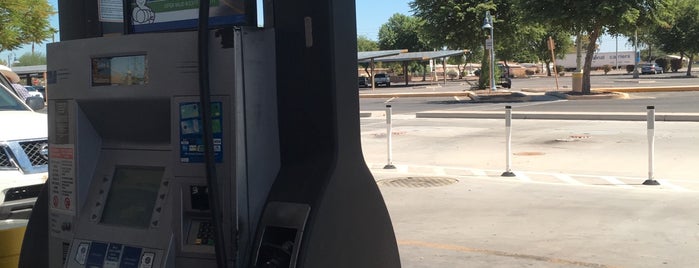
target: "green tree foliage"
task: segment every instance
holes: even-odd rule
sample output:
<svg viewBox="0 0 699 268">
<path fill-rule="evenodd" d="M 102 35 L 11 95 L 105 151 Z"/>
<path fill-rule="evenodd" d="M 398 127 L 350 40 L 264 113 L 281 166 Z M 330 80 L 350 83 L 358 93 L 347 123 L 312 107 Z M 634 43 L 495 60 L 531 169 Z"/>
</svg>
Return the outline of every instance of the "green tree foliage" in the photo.
<svg viewBox="0 0 699 268">
<path fill-rule="evenodd" d="M 678 53 L 689 58 L 689 64 L 687 67 L 687 76 L 691 76 L 691 70 L 694 57 L 699 51 L 699 3 L 694 0 L 674 0 L 670 7 L 672 12 L 668 12 L 666 19 L 669 21 L 669 25 L 656 25 L 652 30 L 652 36 L 654 36 L 655 42 L 663 51 L 673 53 Z"/>
<path fill-rule="evenodd" d="M 400 49 L 407 49 L 411 52 L 430 50 L 426 44 L 420 37 L 421 22 L 418 18 L 411 16 L 407 16 L 402 14 L 396 13 L 384 24 L 380 27 L 378 37 L 378 45 L 381 50 Z"/>
<path fill-rule="evenodd" d="M 375 41 L 371 40 L 365 36 L 361 35 L 360 34 L 357 38 L 357 50 L 361 52 L 364 51 L 375 51 L 379 50 L 378 43 Z"/>
<path fill-rule="evenodd" d="M 590 75 L 591 65 L 598 38 L 606 31 L 612 34 L 633 32 L 635 29 L 659 22 L 659 17 L 669 0 L 608 0 L 604 1 L 590 0 L 518 0 L 519 8 L 530 20 L 538 20 L 550 25 L 556 25 L 572 32 L 583 32 L 588 36 L 589 40 L 585 55 L 582 91 L 585 94 L 590 94 Z"/>
<path fill-rule="evenodd" d="M 496 25 L 499 25 L 500 16 L 496 11 L 496 5 L 492 3 L 479 0 L 443 0 L 439 1 L 431 0 L 413 0 L 410 4 L 415 16 L 423 22 L 423 32 L 432 47 L 446 47 L 454 49 L 464 48 L 469 49 L 484 46 L 485 32 L 482 28 L 485 12 L 489 10 L 493 15 Z M 502 36 L 503 29 L 496 26 L 494 36 Z"/>
<path fill-rule="evenodd" d="M 547 68 L 547 75 L 551 77 L 551 68 L 548 68 L 553 61 L 551 52 L 548 46 L 549 37 L 553 38 L 554 44 L 554 55 L 556 59 L 561 59 L 565 57 L 569 50 L 569 47 L 574 46 L 569 33 L 560 29 L 554 29 L 549 32 L 545 32 L 537 39 L 533 41 L 533 49 L 538 57 L 542 61 L 546 64 Z M 560 72 L 561 70 L 557 70 Z"/>
<path fill-rule="evenodd" d="M 26 53 L 24 54 L 18 58 L 18 63 L 13 64 L 13 66 L 26 66 L 41 65 L 45 65 L 46 63 L 46 59 L 45 55 L 42 54 L 44 53 Z"/>
<path fill-rule="evenodd" d="M 33 43 L 43 43 L 44 40 L 52 36 L 56 31 L 54 28 L 50 27 L 49 16 L 55 13 L 51 5 L 45 0 L 0 0 L 0 52 L 18 48 L 23 45 Z"/>
</svg>

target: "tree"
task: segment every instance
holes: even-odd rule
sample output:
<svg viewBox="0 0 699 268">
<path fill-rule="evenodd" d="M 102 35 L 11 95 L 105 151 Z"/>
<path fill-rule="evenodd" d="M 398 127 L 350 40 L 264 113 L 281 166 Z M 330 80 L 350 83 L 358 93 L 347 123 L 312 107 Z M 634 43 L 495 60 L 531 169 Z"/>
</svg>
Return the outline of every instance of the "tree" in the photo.
<svg viewBox="0 0 699 268">
<path fill-rule="evenodd" d="M 18 63 L 13 64 L 13 66 L 26 66 L 41 65 L 45 65 L 46 63 L 46 59 L 45 55 L 42 54 L 44 53 L 38 53 L 38 52 L 33 54 L 31 53 L 26 53 L 19 57 L 18 59 Z"/>
<path fill-rule="evenodd" d="M 420 34 L 421 22 L 418 18 L 397 13 L 396 13 L 384 24 L 380 27 L 378 36 L 379 38 L 378 45 L 381 50 L 400 49 L 407 49 L 411 52 L 430 50 L 426 43 L 420 38 Z"/>
<path fill-rule="evenodd" d="M 542 62 L 543 61 L 546 65 L 547 73 L 548 77 L 552 75 L 550 65 L 554 60 L 551 55 L 551 52 L 548 45 L 548 41 L 550 36 L 554 41 L 554 55 L 556 59 L 560 59 L 564 58 L 568 51 L 568 50 L 573 44 L 569 33 L 564 31 L 560 29 L 554 29 L 553 31 L 546 33 L 536 41 L 535 48 L 536 54 Z M 560 72 L 564 70 L 558 70 Z"/>
<path fill-rule="evenodd" d="M 424 32 L 434 47 L 446 47 L 452 49 L 464 49 L 474 50 L 484 46 L 484 41 L 490 33 L 482 28 L 486 11 L 490 12 L 493 18 L 493 30 L 496 60 L 502 60 L 507 67 L 509 60 L 534 61 L 539 59 L 537 51 L 539 41 L 547 34 L 547 30 L 540 24 L 524 15 L 512 1 L 506 0 L 491 1 L 475 0 L 448 0 L 444 1 L 424 0 L 415 0 L 410 4 L 416 16 L 424 22 Z M 480 82 L 480 87 L 487 83 L 486 78 L 481 75 Z M 483 62 L 487 62 L 488 54 L 485 52 Z M 483 66 L 482 72 L 486 73 L 487 66 Z"/>
<path fill-rule="evenodd" d="M 572 32 L 584 32 L 589 39 L 583 66 L 583 73 L 582 94 L 590 94 L 590 74 L 592 61 L 596 48 L 598 38 L 607 31 L 612 34 L 627 33 L 648 24 L 657 22 L 660 14 L 669 0 L 637 0 L 633 1 L 623 0 L 608 0 L 604 1 L 588 0 L 519 0 L 519 9 L 532 20 L 542 21 L 550 25 L 560 26 Z"/>
<path fill-rule="evenodd" d="M 699 3 L 693 0 L 676 0 L 672 8 L 672 12 L 667 12 L 676 16 L 667 18 L 671 24 L 666 27 L 662 25 L 657 25 L 653 28 L 652 32 L 655 42 L 664 51 L 678 53 L 682 56 L 687 56 L 689 60 L 689 64 L 687 67 L 687 76 L 691 76 L 691 70 L 694 57 L 699 51 L 699 43 L 696 41 L 699 40 Z"/>
<path fill-rule="evenodd" d="M 481 0 L 465 0 L 461 1 L 451 0 L 440 1 L 428 0 L 413 0 L 410 4 L 415 16 L 423 22 L 423 32 L 432 47 L 447 47 L 453 49 L 473 49 L 484 45 L 485 34 L 482 28 L 485 11 L 496 11 L 496 5 L 488 2 L 485 3 Z M 501 28 L 494 28 L 495 36 L 500 36 Z M 497 13 L 493 12 L 494 19 L 498 19 Z"/>
<path fill-rule="evenodd" d="M 375 41 L 371 40 L 365 36 L 361 35 L 357 36 L 357 51 L 375 51 L 379 50 L 378 43 Z"/>
<path fill-rule="evenodd" d="M 17 49 L 23 45 L 33 43 L 43 43 L 44 40 L 50 37 L 57 31 L 51 27 L 48 19 L 51 14 L 56 14 L 52 7 L 46 0 L 1 0 L 0 5 L 0 52 L 7 50 Z"/>
</svg>

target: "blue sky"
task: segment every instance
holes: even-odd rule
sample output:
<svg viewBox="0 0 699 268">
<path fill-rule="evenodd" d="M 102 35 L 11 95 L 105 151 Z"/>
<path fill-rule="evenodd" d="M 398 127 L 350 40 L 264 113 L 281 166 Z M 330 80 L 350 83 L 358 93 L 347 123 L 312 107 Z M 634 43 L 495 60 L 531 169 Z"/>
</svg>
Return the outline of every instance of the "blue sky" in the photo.
<svg viewBox="0 0 699 268">
<path fill-rule="evenodd" d="M 410 0 L 356 0 L 357 26 L 357 31 L 359 35 L 363 35 L 373 40 L 378 40 L 378 32 L 381 25 L 387 22 L 390 17 L 395 13 L 399 13 L 407 15 L 412 15 L 409 5 Z M 600 52 L 613 52 L 616 48 L 616 43 L 613 37 L 605 36 L 601 40 Z M 634 49 L 626 43 L 626 38 L 619 38 L 619 51 L 631 51 Z M 13 51 L 18 57 L 25 53 L 31 52 L 31 44 L 20 49 Z M 54 28 L 58 29 L 58 15 L 54 15 L 49 19 Z M 45 54 L 45 44 L 37 44 L 34 50 Z M 1 54 L 0 58 L 6 60 L 10 52 L 6 51 Z M 47 0 L 57 10 L 57 0 Z M 60 33 L 55 36 L 58 41 Z"/>
</svg>

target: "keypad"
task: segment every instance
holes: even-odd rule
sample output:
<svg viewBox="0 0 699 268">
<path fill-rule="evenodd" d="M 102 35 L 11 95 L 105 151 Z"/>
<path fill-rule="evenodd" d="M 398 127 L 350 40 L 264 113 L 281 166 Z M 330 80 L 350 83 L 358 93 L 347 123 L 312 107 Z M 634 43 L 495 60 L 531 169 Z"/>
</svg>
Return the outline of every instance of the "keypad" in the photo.
<svg viewBox="0 0 699 268">
<path fill-rule="evenodd" d="M 197 231 L 197 234 L 195 242 L 196 245 L 214 245 L 215 233 L 214 227 L 215 227 L 211 222 L 205 221 L 201 221 L 203 222 L 199 222 L 199 227 Z"/>
</svg>

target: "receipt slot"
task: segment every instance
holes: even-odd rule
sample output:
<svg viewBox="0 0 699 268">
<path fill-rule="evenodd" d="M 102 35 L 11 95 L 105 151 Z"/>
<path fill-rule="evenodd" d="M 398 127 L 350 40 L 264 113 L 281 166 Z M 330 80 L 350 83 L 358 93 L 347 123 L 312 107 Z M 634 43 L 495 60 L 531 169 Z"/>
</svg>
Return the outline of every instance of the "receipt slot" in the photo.
<svg viewBox="0 0 699 268">
<path fill-rule="evenodd" d="M 59 1 L 62 41 L 48 45 L 48 82 L 52 89 L 48 102 L 49 126 L 49 179 L 28 224 L 19 267 L 246 267 L 344 267 L 388 268 L 401 267 L 389 214 L 376 184 L 363 161 L 359 136 L 358 100 L 354 83 L 356 68 L 356 43 L 353 0 L 264 1 L 265 27 L 216 25 L 205 31 L 191 29 L 191 19 L 172 22 L 166 18 L 191 13 L 168 10 L 191 2 L 169 0 L 161 1 L 132 1 L 138 17 L 142 20 L 122 32 L 106 33 L 119 27 L 100 21 L 96 26 L 93 14 L 98 7 L 76 1 Z M 209 99 L 202 103 L 201 79 L 209 83 Z M 201 38 L 207 39 L 207 63 L 202 65 Z M 119 3 L 102 0 L 102 7 Z M 223 5 L 230 1 L 206 1 Z M 204 66 L 210 71 L 202 76 Z M 211 139 L 203 137 L 208 130 Z"/>
</svg>

